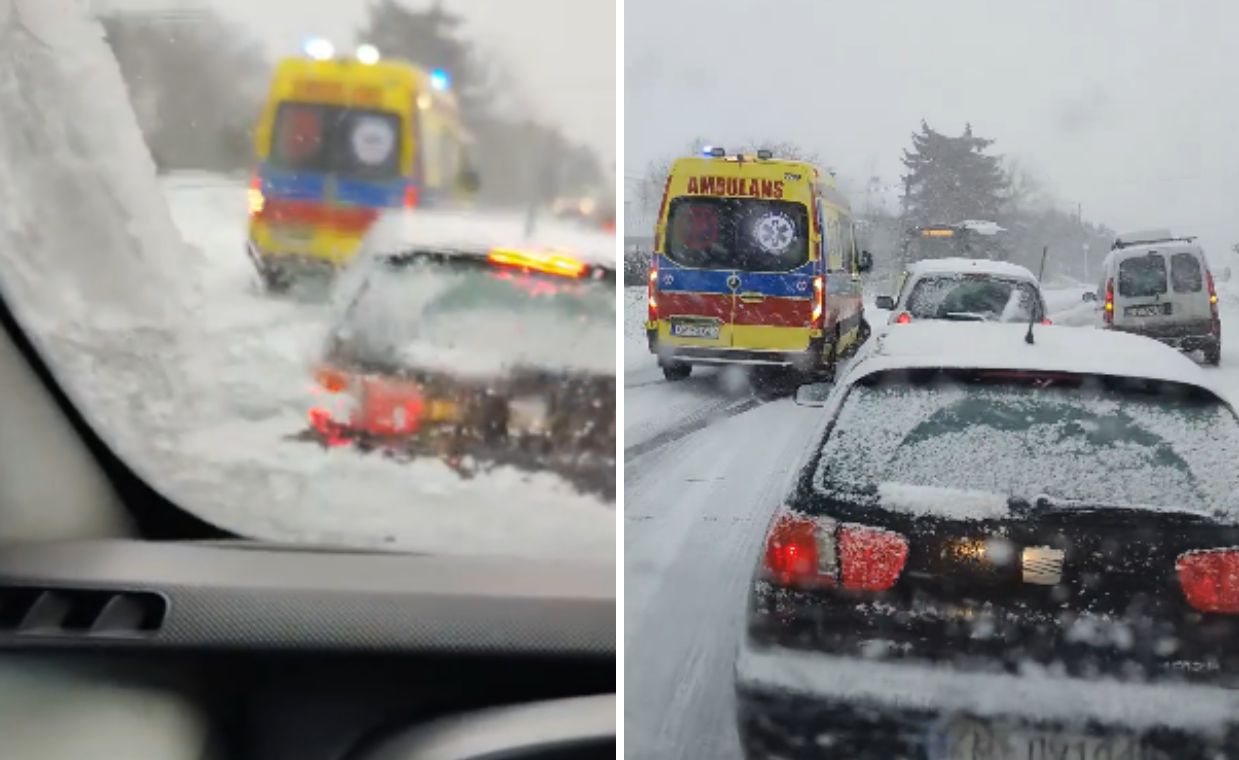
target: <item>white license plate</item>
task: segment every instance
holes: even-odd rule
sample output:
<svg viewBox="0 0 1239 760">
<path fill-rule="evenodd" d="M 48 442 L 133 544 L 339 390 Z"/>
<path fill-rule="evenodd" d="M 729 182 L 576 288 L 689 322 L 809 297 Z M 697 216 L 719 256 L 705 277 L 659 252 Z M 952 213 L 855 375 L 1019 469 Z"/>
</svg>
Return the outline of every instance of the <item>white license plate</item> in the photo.
<svg viewBox="0 0 1239 760">
<path fill-rule="evenodd" d="M 1162 757 L 1161 753 L 1149 750 L 1136 735 L 1111 735 L 1100 737 L 1060 732 L 1010 729 L 970 720 L 952 722 L 939 734 L 932 760 L 1156 760 Z"/>
<path fill-rule="evenodd" d="M 1126 307 L 1125 311 L 1125 315 L 1135 317 L 1149 317 L 1158 316 L 1169 312 L 1160 305 L 1149 305 L 1145 306 Z"/>
<path fill-rule="evenodd" d="M 715 340 L 719 339 L 720 327 L 718 324 L 686 323 L 679 323 L 673 322 L 670 327 L 671 335 L 675 337 Z"/>
</svg>

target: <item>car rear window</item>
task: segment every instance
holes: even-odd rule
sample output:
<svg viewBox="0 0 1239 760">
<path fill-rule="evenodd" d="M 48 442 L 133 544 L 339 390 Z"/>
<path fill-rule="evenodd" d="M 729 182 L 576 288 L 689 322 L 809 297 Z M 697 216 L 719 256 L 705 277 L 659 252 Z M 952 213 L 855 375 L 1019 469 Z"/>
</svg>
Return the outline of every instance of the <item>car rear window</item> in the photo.
<svg viewBox="0 0 1239 760">
<path fill-rule="evenodd" d="M 1056 502 L 1077 501 L 1096 505 L 1139 507 L 1239 516 L 1239 475 L 1228 454 L 1239 445 L 1239 420 L 1222 402 L 1202 392 L 1187 392 L 1184 386 L 1153 384 L 1127 389 L 1102 379 L 1073 376 L 1013 381 L 996 372 L 994 380 L 932 372 L 915 375 L 888 372 L 851 390 L 823 447 L 814 483 L 819 495 L 861 505 L 930 509 L 976 517 L 976 510 L 1001 510 L 1012 496 L 1030 501 L 1043 494 Z"/>
<path fill-rule="evenodd" d="M 666 256 L 683 267 L 753 271 L 789 271 L 806 263 L 809 257 L 808 211 L 804 205 L 796 202 L 743 199 L 683 197 L 672 200 L 668 214 Z"/>
<path fill-rule="evenodd" d="M 426 370 L 495 378 L 515 369 L 615 374 L 614 329 L 616 314 L 614 286 L 602 281 L 513 272 L 483 266 L 452 266 L 423 262 L 379 262 L 346 312 L 336 331 L 345 357 L 378 370 Z"/>
<path fill-rule="evenodd" d="M 1144 256 L 1138 256 L 1125 259 L 1119 263 L 1119 280 L 1118 287 L 1119 295 L 1126 297 L 1150 297 L 1167 293 L 1167 282 L 1165 262 L 1161 254 L 1151 253 Z"/>
<path fill-rule="evenodd" d="M 1171 281 L 1174 292 L 1179 293 L 1191 293 L 1200 292 L 1203 286 L 1203 273 L 1199 262 L 1193 254 L 1187 253 L 1178 253 L 1171 256 Z"/>
<path fill-rule="evenodd" d="M 919 278 L 910 292 L 905 309 L 912 317 L 922 319 L 981 319 L 986 321 L 1019 322 L 1042 318 L 1040 302 L 1036 289 L 1030 283 L 978 274 L 932 275 Z"/>
<path fill-rule="evenodd" d="M 311 103 L 286 102 L 280 105 L 274 124 L 269 162 L 277 168 L 300 171 L 329 172 L 362 178 L 386 179 L 399 175 L 401 147 L 401 121 L 398 115 L 388 112 L 340 107 Z"/>
</svg>

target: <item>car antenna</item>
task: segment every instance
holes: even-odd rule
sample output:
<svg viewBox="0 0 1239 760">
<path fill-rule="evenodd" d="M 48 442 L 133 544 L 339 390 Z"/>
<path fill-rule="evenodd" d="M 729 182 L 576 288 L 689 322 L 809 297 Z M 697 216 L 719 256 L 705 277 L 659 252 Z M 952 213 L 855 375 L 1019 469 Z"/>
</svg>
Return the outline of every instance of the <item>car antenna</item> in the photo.
<svg viewBox="0 0 1239 760">
<path fill-rule="evenodd" d="M 1035 308 L 1030 310 L 1030 318 L 1026 335 L 1025 336 L 1025 342 L 1030 345 L 1035 344 L 1034 333 L 1034 325 L 1036 321 L 1036 313 Z M 1038 275 L 1037 288 L 1040 290 L 1045 268 L 1046 260 L 1048 253 L 1048 245 L 1043 247 L 1043 254 Z"/>
</svg>

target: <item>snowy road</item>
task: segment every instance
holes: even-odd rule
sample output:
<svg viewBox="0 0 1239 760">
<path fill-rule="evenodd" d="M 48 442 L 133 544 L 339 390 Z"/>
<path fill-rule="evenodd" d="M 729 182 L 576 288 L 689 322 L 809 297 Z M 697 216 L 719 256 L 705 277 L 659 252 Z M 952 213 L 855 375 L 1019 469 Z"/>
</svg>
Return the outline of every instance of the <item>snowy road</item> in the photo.
<svg viewBox="0 0 1239 760">
<path fill-rule="evenodd" d="M 734 721 L 732 666 L 742 630 L 746 586 L 769 518 L 789 484 L 795 465 L 815 432 L 820 410 L 796 406 L 790 399 L 765 400 L 743 391 L 731 390 L 718 372 L 696 370 L 690 381 L 666 384 L 644 345 L 644 290 L 629 288 L 625 294 L 625 689 L 626 757 L 638 760 L 673 757 L 728 760 L 739 757 Z M 1092 318 L 1079 307 L 1082 287 L 1046 293 L 1051 315 L 1058 324 L 1084 325 Z M 1234 404 L 1239 384 L 1239 340 L 1224 344 L 1222 367 L 1209 373 Z M 1222 291 L 1223 324 L 1239 325 L 1239 293 Z M 886 313 L 870 313 L 874 325 L 885 321 Z"/>
</svg>

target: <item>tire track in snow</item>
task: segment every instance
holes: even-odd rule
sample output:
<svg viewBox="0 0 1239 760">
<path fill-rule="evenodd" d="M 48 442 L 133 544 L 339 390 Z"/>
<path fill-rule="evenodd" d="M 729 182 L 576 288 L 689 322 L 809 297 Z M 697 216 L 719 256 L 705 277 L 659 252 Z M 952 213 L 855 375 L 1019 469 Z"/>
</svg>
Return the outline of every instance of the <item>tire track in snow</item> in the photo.
<svg viewBox="0 0 1239 760">
<path fill-rule="evenodd" d="M 709 407 L 686 418 L 672 427 L 643 441 L 625 448 L 624 457 L 626 463 L 722 421 L 749 411 L 769 402 L 769 399 L 753 397 L 721 407 Z"/>
</svg>

